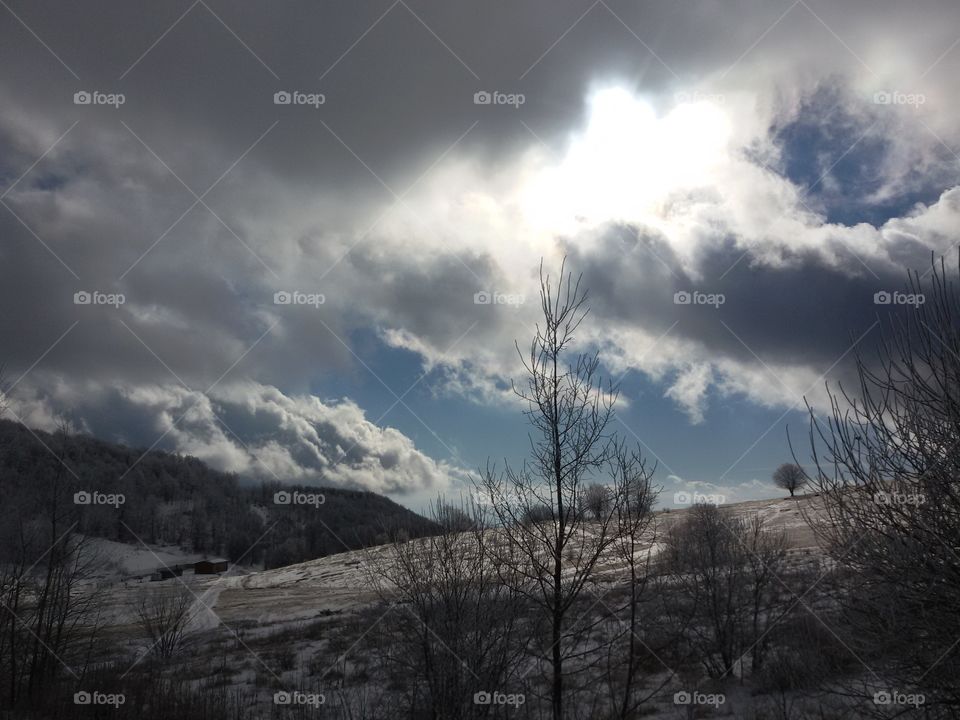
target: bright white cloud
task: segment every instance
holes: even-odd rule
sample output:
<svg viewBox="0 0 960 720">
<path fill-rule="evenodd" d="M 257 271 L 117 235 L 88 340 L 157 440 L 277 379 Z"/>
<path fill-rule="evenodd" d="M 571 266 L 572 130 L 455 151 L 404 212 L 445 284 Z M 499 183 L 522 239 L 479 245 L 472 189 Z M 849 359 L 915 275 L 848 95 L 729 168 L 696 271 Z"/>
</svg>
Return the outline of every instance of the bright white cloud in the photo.
<svg viewBox="0 0 960 720">
<path fill-rule="evenodd" d="M 361 408 L 348 398 L 327 403 L 312 395 L 287 396 L 275 387 L 248 381 L 227 383 L 206 394 L 173 385 L 118 384 L 112 388 L 88 382 L 80 393 L 65 387 L 51 394 L 39 391 L 18 394 L 12 408 L 32 426 L 53 431 L 59 421 L 55 408 L 69 407 L 71 415 L 89 420 L 74 429 L 90 431 L 105 403 L 115 392 L 121 401 L 113 411 L 150 427 L 159 448 L 194 456 L 221 470 L 264 479 L 359 488 L 382 493 L 443 492 L 453 481 L 465 477 L 463 469 L 445 462 L 437 462 L 419 451 L 410 439 L 394 428 L 376 426 L 368 420 Z M 235 432 L 233 427 L 242 428 L 244 437 Z"/>
</svg>

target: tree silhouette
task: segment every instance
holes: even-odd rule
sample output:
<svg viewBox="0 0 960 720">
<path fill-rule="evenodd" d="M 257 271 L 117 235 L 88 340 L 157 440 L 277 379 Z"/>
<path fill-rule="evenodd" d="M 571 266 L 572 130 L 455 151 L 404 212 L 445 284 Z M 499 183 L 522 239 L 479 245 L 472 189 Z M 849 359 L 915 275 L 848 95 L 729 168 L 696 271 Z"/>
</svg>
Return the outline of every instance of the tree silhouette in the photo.
<svg viewBox="0 0 960 720">
<path fill-rule="evenodd" d="M 789 491 L 791 497 L 793 497 L 796 490 L 804 484 L 805 480 L 805 474 L 803 470 L 799 465 L 792 463 L 784 463 L 777 468 L 773 474 L 772 479 L 776 486 Z"/>
</svg>

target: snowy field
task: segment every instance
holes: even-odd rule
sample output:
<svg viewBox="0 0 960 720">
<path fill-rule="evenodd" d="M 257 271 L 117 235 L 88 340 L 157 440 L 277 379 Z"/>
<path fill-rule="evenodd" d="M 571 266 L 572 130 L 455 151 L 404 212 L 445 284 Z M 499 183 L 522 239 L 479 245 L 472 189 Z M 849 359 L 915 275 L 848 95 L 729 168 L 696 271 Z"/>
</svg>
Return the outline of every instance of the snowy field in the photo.
<svg viewBox="0 0 960 720">
<path fill-rule="evenodd" d="M 137 547 L 98 539 L 93 541 L 101 563 L 96 576 L 96 584 L 103 589 L 109 588 L 109 601 L 105 604 L 103 621 L 117 631 L 134 636 L 132 605 L 145 589 L 185 585 L 197 600 L 197 611 L 192 630 L 216 628 L 219 619 L 228 626 L 255 626 L 268 633 L 321 615 L 348 613 L 366 606 L 376 598 L 369 583 L 371 565 L 391 552 L 390 546 L 345 552 L 276 569 L 256 570 L 233 566 L 225 574 L 195 576 L 188 570 L 181 577 L 151 583 L 147 575 L 162 566 L 190 563 L 202 557 L 171 547 Z M 816 511 L 817 498 L 806 496 L 795 499 L 759 500 L 727 506 L 732 512 L 744 517 L 760 514 L 771 529 L 785 531 L 790 555 L 807 555 L 817 550 L 816 540 L 802 513 Z M 662 533 L 685 516 L 686 509 L 656 512 L 657 531 Z M 597 575 L 603 580 L 614 580 L 622 568 L 618 559 L 608 558 L 597 566 Z M 655 556 L 659 545 L 654 542 L 640 550 Z M 425 541 L 413 540 L 414 545 Z"/>
</svg>

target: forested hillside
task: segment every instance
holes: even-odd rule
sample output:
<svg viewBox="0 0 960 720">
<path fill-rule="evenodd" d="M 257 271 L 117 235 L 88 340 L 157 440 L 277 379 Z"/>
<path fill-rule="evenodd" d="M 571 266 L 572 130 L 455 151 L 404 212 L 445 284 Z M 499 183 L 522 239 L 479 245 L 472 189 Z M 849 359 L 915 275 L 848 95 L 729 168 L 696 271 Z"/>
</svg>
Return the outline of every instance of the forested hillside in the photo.
<svg viewBox="0 0 960 720">
<path fill-rule="evenodd" d="M 233 561 L 275 567 L 381 542 L 395 528 L 404 528 L 411 537 L 432 533 L 435 525 L 385 497 L 364 491 L 270 483 L 246 483 L 236 476 L 214 470 L 196 458 L 157 451 L 147 452 L 79 435 L 33 431 L 18 423 L 0 420 L 0 478 L 5 496 L 0 516 L 0 533 L 8 540 L 23 522 L 48 521 L 56 514 L 64 530 L 75 521 L 77 532 L 127 543 L 175 544 L 191 551 L 225 556 Z M 275 502 L 275 494 L 282 491 L 308 494 L 288 504 Z"/>
</svg>

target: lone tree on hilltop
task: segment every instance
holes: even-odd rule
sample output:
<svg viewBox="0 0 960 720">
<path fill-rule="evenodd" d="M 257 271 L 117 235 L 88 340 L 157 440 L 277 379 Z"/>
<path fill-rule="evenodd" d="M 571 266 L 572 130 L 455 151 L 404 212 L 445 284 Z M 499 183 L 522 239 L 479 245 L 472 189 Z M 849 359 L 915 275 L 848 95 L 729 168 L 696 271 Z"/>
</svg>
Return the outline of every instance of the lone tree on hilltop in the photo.
<svg viewBox="0 0 960 720">
<path fill-rule="evenodd" d="M 774 484 L 778 487 L 789 491 L 791 497 L 794 497 L 795 491 L 803 485 L 805 481 L 805 475 L 803 470 L 799 465 L 792 463 L 784 463 L 777 468 L 772 477 Z"/>
</svg>

